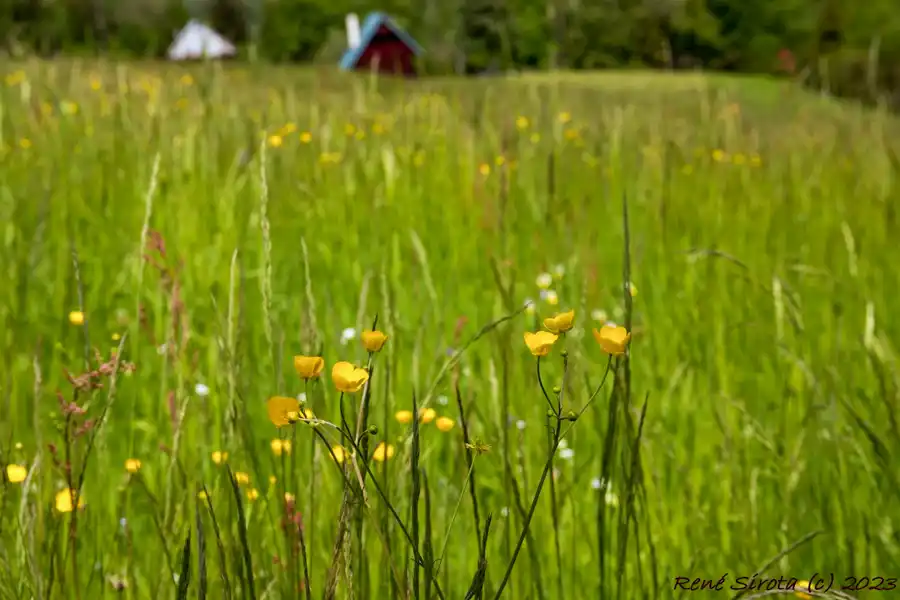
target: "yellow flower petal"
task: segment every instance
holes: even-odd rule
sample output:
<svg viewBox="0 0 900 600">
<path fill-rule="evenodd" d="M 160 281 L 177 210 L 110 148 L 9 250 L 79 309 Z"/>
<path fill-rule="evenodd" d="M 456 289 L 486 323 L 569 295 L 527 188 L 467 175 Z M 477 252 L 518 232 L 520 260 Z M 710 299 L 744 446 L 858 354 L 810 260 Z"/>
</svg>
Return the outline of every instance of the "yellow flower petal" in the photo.
<svg viewBox="0 0 900 600">
<path fill-rule="evenodd" d="M 419 419 L 421 423 L 426 424 L 431 423 L 435 419 L 436 415 L 436 411 L 432 408 L 426 408 L 424 409 L 420 409 L 419 414 Z"/>
<path fill-rule="evenodd" d="M 369 330 L 361 332 L 361 342 L 366 351 L 371 353 L 380 351 L 389 337 L 382 332 L 377 330 Z"/>
<path fill-rule="evenodd" d="M 61 513 L 67 513 L 73 511 L 73 504 L 75 495 L 75 491 L 69 488 L 65 488 L 56 494 L 54 503 L 57 511 Z M 78 503 L 78 507 L 81 508 L 84 506 L 84 502 L 83 495 L 79 494 Z"/>
<path fill-rule="evenodd" d="M 539 357 L 547 356 L 558 337 L 556 334 L 544 331 L 539 331 L 534 333 L 528 331 L 524 335 L 524 340 L 527 346 L 533 355 Z"/>
<path fill-rule="evenodd" d="M 373 460 L 379 462 L 383 462 L 393 457 L 395 453 L 395 447 L 391 444 L 385 444 L 384 442 L 380 442 L 375 448 L 373 452 Z"/>
<path fill-rule="evenodd" d="M 406 410 L 402 410 L 395 413 L 395 419 L 401 424 L 408 424 L 412 422 L 413 416 L 412 411 Z"/>
<path fill-rule="evenodd" d="M 125 468 L 127 472 L 132 473 L 137 473 L 141 468 L 142 464 L 140 460 L 132 458 L 130 458 L 125 461 Z"/>
<path fill-rule="evenodd" d="M 575 314 L 575 310 L 570 310 L 570 311 L 558 314 L 553 317 L 545 318 L 543 324 L 551 333 L 558 334 L 571 330 L 573 326 Z"/>
<path fill-rule="evenodd" d="M 454 427 L 455 423 L 453 419 L 443 416 L 436 419 L 435 426 L 442 432 L 449 432 Z"/>
<path fill-rule="evenodd" d="M 604 325 L 600 330 L 594 329 L 593 332 L 594 337 L 603 350 L 608 354 L 617 356 L 624 354 L 630 339 L 631 335 L 624 327 L 618 326 Z"/>
<path fill-rule="evenodd" d="M 27 475 L 27 468 L 21 465 L 15 464 L 11 464 L 6 466 L 6 472 L 7 478 L 10 483 L 20 483 L 24 481 Z"/>
<path fill-rule="evenodd" d="M 358 392 L 369 378 L 368 372 L 364 369 L 356 367 L 350 363 L 341 361 L 335 364 L 332 370 L 332 378 L 336 388 L 343 393 L 353 393 Z"/>
<path fill-rule="evenodd" d="M 270 444 L 271 449 L 273 453 L 277 456 L 281 456 L 282 453 L 286 454 L 290 454 L 292 448 L 290 440 L 273 439 Z"/>
<path fill-rule="evenodd" d="M 295 398 L 284 396 L 274 396 L 267 401 L 267 413 L 270 420 L 276 427 L 284 427 L 294 422 L 299 414 L 300 408 L 299 401 Z"/>
<path fill-rule="evenodd" d="M 324 367 L 324 358 L 316 356 L 307 356 L 299 355 L 293 357 L 294 366 L 299 376 L 305 379 L 311 379 L 319 376 Z"/>
<path fill-rule="evenodd" d="M 333 457 L 339 464 L 343 462 L 346 456 L 346 450 L 341 446 L 333 446 L 329 455 L 330 457 L 333 453 Z"/>
</svg>

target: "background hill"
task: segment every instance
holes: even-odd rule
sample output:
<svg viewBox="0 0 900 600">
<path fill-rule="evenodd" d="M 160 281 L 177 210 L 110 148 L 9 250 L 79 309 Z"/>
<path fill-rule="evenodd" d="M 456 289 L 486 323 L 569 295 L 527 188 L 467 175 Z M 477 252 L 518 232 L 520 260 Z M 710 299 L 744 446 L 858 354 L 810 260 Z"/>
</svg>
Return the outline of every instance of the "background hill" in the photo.
<svg viewBox="0 0 900 600">
<path fill-rule="evenodd" d="M 851 3 L 834 0 L 511 0 L 385 0 L 379 3 L 342 0 L 53 0 L 5 0 L 13 9 L 0 15 L 0 38 L 14 54 L 32 50 L 42 53 L 106 50 L 138 56 L 159 56 L 189 15 L 206 19 L 227 36 L 254 48 L 253 55 L 269 60 L 311 61 L 318 57 L 331 62 L 343 45 L 343 16 L 348 12 L 388 11 L 428 49 L 427 66 L 431 73 L 518 68 L 598 69 L 642 66 L 679 69 L 695 68 L 758 73 L 794 73 L 811 86 L 871 101 L 883 98 L 895 105 L 900 101 L 900 16 L 895 0 L 873 0 Z"/>
</svg>

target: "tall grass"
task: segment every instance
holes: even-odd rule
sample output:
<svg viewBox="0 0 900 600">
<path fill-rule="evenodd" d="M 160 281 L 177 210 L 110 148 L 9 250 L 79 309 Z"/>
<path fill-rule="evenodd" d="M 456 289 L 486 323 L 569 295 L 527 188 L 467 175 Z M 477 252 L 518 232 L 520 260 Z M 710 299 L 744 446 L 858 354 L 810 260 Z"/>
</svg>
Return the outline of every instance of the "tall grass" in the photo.
<svg viewBox="0 0 900 600">
<path fill-rule="evenodd" d="M 667 598 L 687 596 L 677 579 L 724 581 L 728 596 L 754 597 L 768 588 L 740 589 L 741 581 L 826 579 L 888 589 L 900 574 L 898 376 L 897 161 L 900 126 L 894 117 L 815 97 L 771 81 L 613 74 L 480 81 L 380 81 L 291 69 L 59 62 L 12 65 L 0 87 L 0 363 L 0 597 L 102 597 L 117 590 L 133 598 Z M 538 364 L 521 340 L 549 315 L 574 308 L 576 324 Z M 370 366 L 370 386 L 340 401 L 328 374 L 337 360 Z M 265 415 L 268 397 L 302 395 L 312 415 L 278 431 Z M 629 354 L 609 360 L 590 334 L 609 320 L 632 331 Z M 292 355 L 323 355 L 323 375 L 305 382 L 292 370 Z M 368 355 L 358 337 L 373 321 L 390 336 L 381 353 Z M 59 490 L 72 487 L 83 508 L 61 513 L 54 505 Z M 883 591 L 849 589 L 851 597 L 883 597 Z M 398 423 L 396 412 L 435 415 Z M 550 294 L 535 283 L 543 272 L 550 275 Z M 21 483 L 8 468 L 18 464 L 28 471 Z"/>
</svg>

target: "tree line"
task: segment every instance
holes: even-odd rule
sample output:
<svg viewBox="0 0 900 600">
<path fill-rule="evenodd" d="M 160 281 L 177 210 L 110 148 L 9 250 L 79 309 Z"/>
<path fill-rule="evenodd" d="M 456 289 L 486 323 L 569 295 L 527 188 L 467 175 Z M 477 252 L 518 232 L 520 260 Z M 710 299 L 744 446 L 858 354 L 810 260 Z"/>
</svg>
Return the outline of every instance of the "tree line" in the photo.
<svg viewBox="0 0 900 600">
<path fill-rule="evenodd" d="M 704 69 L 767 74 L 786 73 L 803 79 L 807 84 L 868 101 L 885 100 L 900 109 L 900 0 L 751 0 L 380 0 L 45 0 L 0 0 L 11 9 L 0 11 L 0 42 L 10 55 L 100 52 L 142 57 L 163 55 L 175 32 L 190 18 L 201 18 L 257 58 L 272 61 L 335 61 L 344 45 L 344 16 L 349 12 L 385 11 L 406 27 L 427 50 L 423 68 L 429 73 L 497 71 L 521 68 L 592 69 L 642 67 L 677 69 Z"/>
</svg>

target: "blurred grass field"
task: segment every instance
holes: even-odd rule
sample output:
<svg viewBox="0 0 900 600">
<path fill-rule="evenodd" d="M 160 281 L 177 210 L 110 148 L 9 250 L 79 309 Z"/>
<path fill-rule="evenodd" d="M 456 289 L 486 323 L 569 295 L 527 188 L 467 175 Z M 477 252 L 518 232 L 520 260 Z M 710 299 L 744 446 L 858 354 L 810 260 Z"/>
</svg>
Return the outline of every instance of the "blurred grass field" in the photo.
<svg viewBox="0 0 900 600">
<path fill-rule="evenodd" d="M 504 598 L 675 598 L 674 578 L 811 577 L 815 573 L 877 581 L 900 577 L 898 384 L 898 190 L 900 122 L 887 114 L 808 94 L 784 82 L 714 76 L 629 73 L 398 82 L 287 68 L 58 61 L 11 65 L 0 83 L 0 466 L 5 467 L 0 504 L 0 598 L 175 597 L 190 530 L 191 599 L 205 586 L 209 598 L 294 598 L 297 563 L 286 558 L 280 494 L 293 494 L 304 525 L 312 596 L 325 592 L 344 484 L 332 458 L 303 422 L 295 426 L 289 460 L 271 450 L 280 435 L 265 415 L 268 397 L 306 394 L 307 408 L 332 423 L 341 419 L 329 369 L 336 360 L 366 363 L 358 335 L 374 321 L 390 336 L 372 371 L 371 420 L 394 452 L 373 467 L 401 518 L 410 523 L 410 426 L 394 419 L 415 400 L 456 422 L 448 432 L 424 422 L 417 438 L 429 501 L 418 509 L 419 535 L 448 550 L 435 577 L 447 598 L 464 598 L 480 558 L 455 388 L 465 406 L 469 432 L 491 448 L 474 459 L 480 519 L 493 515 L 484 598 L 492 598 L 511 556 L 547 454 L 547 409 L 523 335 L 557 312 L 574 308 L 577 325 L 568 335 L 567 409 L 578 410 L 601 380 L 607 360 L 590 331 L 608 321 L 632 323 L 629 406 L 610 412 L 612 381 L 572 429 L 554 462 L 553 488 L 545 486 Z M 362 545 L 351 535 L 337 579 L 337 598 L 423 597 L 400 593 L 415 568 L 403 533 L 371 488 Z M 74 398 L 66 373 L 82 374 L 119 346 L 135 370 L 78 399 L 95 426 L 66 445 L 57 393 Z M 53 496 L 68 485 L 63 465 L 85 460 L 83 510 L 59 513 Z M 295 354 L 322 354 L 327 369 L 306 387 L 290 363 Z M 625 303 L 623 206 L 627 201 L 633 313 Z M 448 364 L 479 330 L 530 301 L 536 305 L 488 332 Z M 241 475 L 246 545 L 225 464 Z M 557 351 L 542 363 L 547 387 L 560 385 L 561 361 Z M 645 397 L 648 409 L 638 443 L 622 422 L 636 426 Z M 25 466 L 26 481 L 11 482 L 6 465 Z M 255 593 L 249 589 L 244 547 L 251 556 Z M 69 542 L 71 515 L 77 515 L 76 553 Z M 552 275 L 551 294 L 536 283 L 543 272 Z M 860 590 L 852 597 L 887 597 L 884 592 Z M 125 469 L 127 458 L 141 461 L 136 474 Z M 196 500 L 202 485 L 210 504 Z"/>
</svg>

